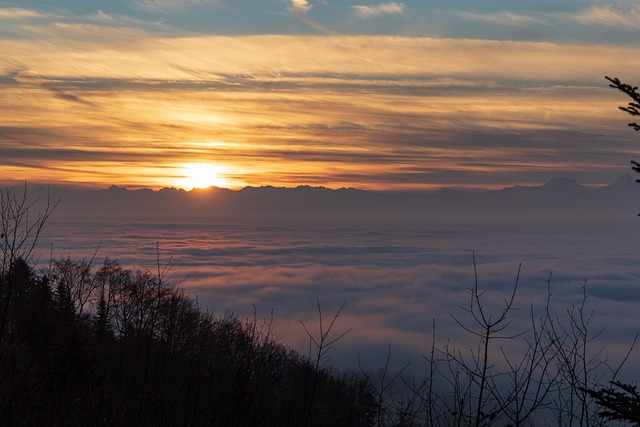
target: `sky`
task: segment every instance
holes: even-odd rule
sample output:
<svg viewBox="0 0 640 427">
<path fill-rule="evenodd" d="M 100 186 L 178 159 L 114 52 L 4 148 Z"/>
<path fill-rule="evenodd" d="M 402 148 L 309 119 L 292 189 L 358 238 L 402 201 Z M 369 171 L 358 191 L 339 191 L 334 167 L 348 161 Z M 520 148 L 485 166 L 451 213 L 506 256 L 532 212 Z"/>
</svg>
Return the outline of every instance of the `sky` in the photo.
<svg viewBox="0 0 640 427">
<path fill-rule="evenodd" d="M 499 188 L 517 184 L 540 184 L 555 176 L 570 176 L 589 186 L 608 184 L 627 169 L 637 152 L 638 136 L 626 126 L 629 118 L 615 108 L 626 103 L 623 95 L 607 87 L 606 74 L 634 84 L 640 64 L 636 49 L 640 34 L 640 5 L 635 1 L 565 0 L 497 1 L 238 0 L 22 1 L 0 1 L 0 180 L 4 183 L 19 181 L 104 188 L 115 184 L 126 188 L 284 186 L 304 185 L 384 190 L 420 190 L 447 187 Z"/>
</svg>

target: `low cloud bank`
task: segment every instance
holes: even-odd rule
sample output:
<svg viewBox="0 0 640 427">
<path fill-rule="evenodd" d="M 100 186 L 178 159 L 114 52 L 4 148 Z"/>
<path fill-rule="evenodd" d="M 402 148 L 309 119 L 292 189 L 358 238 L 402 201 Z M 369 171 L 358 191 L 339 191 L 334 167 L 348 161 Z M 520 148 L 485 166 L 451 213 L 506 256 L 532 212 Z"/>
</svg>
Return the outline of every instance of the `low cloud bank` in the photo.
<svg viewBox="0 0 640 427">
<path fill-rule="evenodd" d="M 547 282 L 551 278 L 552 308 L 560 313 L 580 301 L 586 278 L 589 309 L 594 311 L 594 330 L 608 324 L 613 331 L 602 336 L 618 352 L 638 331 L 636 316 L 640 258 L 632 231 L 637 228 L 635 189 L 626 178 L 611 186 L 596 189 L 584 187 L 568 179 L 557 179 L 537 188 L 514 188 L 496 192 L 451 191 L 423 194 L 379 193 L 305 188 L 293 189 L 248 189 L 238 192 L 213 190 L 190 193 L 174 190 L 163 192 L 112 190 L 85 193 L 75 201 L 67 197 L 46 233 L 42 260 L 47 259 L 52 247 L 54 256 L 89 257 L 99 244 L 98 257 L 118 258 L 123 265 L 155 265 L 157 241 L 164 261 L 180 259 L 171 276 L 197 297 L 202 307 L 218 313 L 231 311 L 243 317 L 251 317 L 256 307 L 260 316 L 268 318 L 272 310 L 283 341 L 304 352 L 308 343 L 299 321 L 312 325 L 317 315 L 316 296 L 328 316 L 346 300 L 347 305 L 339 325 L 353 331 L 338 345 L 333 362 L 342 367 L 356 367 L 358 351 L 381 355 L 391 343 L 395 361 L 417 360 L 428 351 L 432 322 L 437 321 L 438 339 L 461 338 L 461 331 L 449 315 L 460 315 L 474 281 L 474 254 L 481 289 L 485 289 L 487 306 L 500 307 L 515 283 L 518 266 L 522 264 L 513 330 L 527 329 L 532 306 L 541 311 L 547 298 Z M 181 203 L 182 213 L 172 209 L 172 197 L 193 198 L 192 205 Z M 382 361 L 373 356 L 362 358 L 361 363 L 375 369 Z M 85 202 L 87 210 L 78 209 Z"/>
</svg>

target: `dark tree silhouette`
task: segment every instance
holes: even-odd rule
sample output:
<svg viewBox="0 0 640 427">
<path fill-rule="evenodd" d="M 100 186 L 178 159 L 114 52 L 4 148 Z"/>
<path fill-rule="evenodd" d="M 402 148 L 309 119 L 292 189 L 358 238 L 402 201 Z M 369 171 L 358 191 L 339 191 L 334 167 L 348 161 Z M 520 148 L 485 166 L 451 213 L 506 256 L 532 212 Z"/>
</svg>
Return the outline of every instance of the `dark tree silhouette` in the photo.
<svg viewBox="0 0 640 427">
<path fill-rule="evenodd" d="M 0 377 L 0 425 L 132 426 L 151 425 L 178 426 L 370 426 L 373 418 L 371 389 L 363 377 L 339 375 L 278 342 L 268 321 L 261 325 L 257 319 L 242 321 L 231 314 L 217 316 L 201 311 L 195 298 L 189 296 L 179 287 L 167 281 L 166 276 L 147 269 L 125 270 L 114 260 L 106 260 L 100 269 L 84 261 L 77 262 L 66 258 L 52 263 L 51 271 L 38 275 L 23 259 L 17 258 L 0 278 L 1 289 L 13 289 L 6 313 L 7 348 Z M 309 407 L 307 396 L 314 392 L 314 405 Z"/>
<path fill-rule="evenodd" d="M 640 426 L 640 395 L 636 386 L 622 383 L 618 381 L 613 381 L 610 388 L 606 388 L 596 391 L 587 391 L 603 409 L 600 414 L 605 417 L 612 420 L 629 422 L 636 426 Z"/>
<path fill-rule="evenodd" d="M 630 114 L 632 116 L 640 116 L 640 93 L 638 93 L 638 88 L 622 82 L 616 77 L 604 76 L 610 82 L 609 86 L 624 93 L 634 101 L 628 103 L 627 106 L 620 106 L 619 109 Z M 640 126 L 636 122 L 632 122 L 627 125 L 635 129 L 633 130 L 640 131 Z"/>
<path fill-rule="evenodd" d="M 633 100 L 626 105 L 618 107 L 621 110 L 633 116 L 640 116 L 640 94 L 637 87 L 622 82 L 616 77 L 604 76 L 610 82 L 609 86 L 622 92 Z M 631 160 L 632 168 L 635 172 L 640 173 L 640 163 L 634 160 Z M 636 131 L 640 131 L 640 125 L 636 122 L 631 122 L 627 124 Z M 640 183 L 640 178 L 635 181 Z"/>
</svg>

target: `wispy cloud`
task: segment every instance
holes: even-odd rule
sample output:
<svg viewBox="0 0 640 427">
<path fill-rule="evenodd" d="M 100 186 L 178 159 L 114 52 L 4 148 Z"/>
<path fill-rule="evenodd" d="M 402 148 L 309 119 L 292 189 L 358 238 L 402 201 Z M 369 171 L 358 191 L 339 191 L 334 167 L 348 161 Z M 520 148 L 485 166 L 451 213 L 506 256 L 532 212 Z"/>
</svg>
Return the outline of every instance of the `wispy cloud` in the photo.
<svg viewBox="0 0 640 427">
<path fill-rule="evenodd" d="M 621 7 L 617 7 L 613 5 L 597 6 L 592 6 L 574 15 L 570 15 L 569 18 L 583 24 L 596 24 L 611 27 L 623 27 L 629 29 L 640 29 L 640 6 L 634 4 Z"/>
<path fill-rule="evenodd" d="M 135 4 L 135 8 L 150 12 L 166 14 L 185 9 L 196 7 L 209 7 L 217 4 L 219 0 L 138 0 Z"/>
<path fill-rule="evenodd" d="M 0 18 L 9 19 L 37 18 L 46 16 L 39 12 L 32 10 L 25 9 L 21 8 L 0 8 Z"/>
<path fill-rule="evenodd" d="M 57 98 L 63 100 L 84 104 L 88 106 L 92 105 L 91 103 L 84 100 L 80 97 L 57 86 L 55 81 L 50 81 L 42 77 L 33 71 L 25 70 L 17 73 L 15 77 L 15 81 L 22 84 L 34 87 L 40 87 L 50 92 Z"/>
<path fill-rule="evenodd" d="M 389 2 L 387 3 L 382 3 L 374 5 L 354 5 L 353 8 L 357 14 L 364 17 L 368 17 L 380 15 L 392 14 L 401 14 L 405 12 L 405 6 L 403 3 L 395 2 Z"/>
<path fill-rule="evenodd" d="M 308 0 L 291 0 L 291 1 L 290 5 L 288 9 L 291 13 L 296 14 L 304 14 L 310 11 L 313 7 L 314 6 L 310 4 Z"/>
<path fill-rule="evenodd" d="M 37 42 L 0 41 L 0 50 L 5 58 L 18 58 L 24 69 L 35 69 L 43 76 L 102 78 L 134 78 L 172 80 L 190 80 L 213 79 L 217 76 L 246 75 L 269 77 L 281 75 L 315 77 L 345 75 L 350 74 L 352 78 L 382 76 L 410 77 L 414 76 L 445 77 L 458 80 L 472 80 L 480 84 L 485 80 L 514 79 L 577 84 L 586 80 L 596 85 L 613 69 L 622 69 L 640 64 L 640 58 L 636 59 L 635 48 L 606 46 L 500 41 L 368 36 L 244 36 L 240 37 L 204 36 L 169 38 L 141 30 L 57 23 L 54 27 L 39 26 L 33 36 L 41 39 Z M 6 63 L 0 62 L 0 73 Z M 209 55 L 213 48 L 217 55 Z M 480 60 L 490 57 L 491 61 Z"/>
<path fill-rule="evenodd" d="M 507 25 L 519 26 L 523 25 L 527 25 L 535 23 L 542 23 L 541 19 L 536 17 L 507 11 L 496 13 L 474 13 L 461 11 L 456 14 L 464 19 L 478 22 L 482 22 L 490 24 Z"/>
</svg>

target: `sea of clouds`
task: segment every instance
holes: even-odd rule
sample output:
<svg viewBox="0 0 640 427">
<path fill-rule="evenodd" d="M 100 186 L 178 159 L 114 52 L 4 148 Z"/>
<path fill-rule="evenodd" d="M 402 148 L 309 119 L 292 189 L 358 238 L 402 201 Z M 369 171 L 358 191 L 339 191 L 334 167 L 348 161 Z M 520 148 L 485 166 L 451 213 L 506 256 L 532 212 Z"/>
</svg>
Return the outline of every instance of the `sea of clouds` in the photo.
<svg viewBox="0 0 640 427">
<path fill-rule="evenodd" d="M 475 340 L 453 320 L 468 321 L 469 290 L 474 284 L 476 271 L 486 310 L 500 311 L 518 279 L 513 325 L 509 329 L 513 334 L 531 329 L 531 308 L 536 318 L 542 315 L 549 289 L 552 293 L 551 310 L 562 317 L 571 306 L 580 304 L 585 286 L 587 296 L 586 313 L 593 316 L 590 327 L 594 335 L 605 329 L 592 345 L 595 352 L 603 346 L 613 362 L 622 358 L 640 327 L 636 316 L 640 301 L 640 257 L 636 235 L 640 222 L 634 211 L 606 214 L 607 203 L 594 215 L 583 214 L 584 202 L 574 211 L 558 208 L 559 204 L 547 201 L 542 208 L 548 215 L 518 215 L 506 212 L 477 216 L 474 209 L 452 215 L 424 216 L 419 223 L 388 217 L 379 222 L 338 221 L 321 222 L 311 213 L 306 221 L 296 213 L 297 221 L 261 220 L 261 212 L 254 212 L 250 219 L 198 221 L 181 217 L 142 220 L 140 211 L 125 215 L 127 204 L 113 207 L 120 215 L 80 215 L 76 209 L 60 207 L 43 235 L 41 260 L 69 256 L 75 259 L 90 259 L 96 252 L 96 267 L 107 257 L 118 259 L 122 266 L 155 268 L 158 258 L 162 264 L 178 261 L 169 277 L 198 299 L 199 307 L 221 315 L 229 311 L 243 318 L 273 319 L 276 334 L 282 342 L 306 354 L 310 343 L 301 322 L 313 333 L 317 333 L 319 301 L 325 327 L 333 314 L 346 302 L 335 328 L 335 334 L 351 331 L 331 349 L 331 363 L 344 369 L 376 369 L 384 364 L 390 345 L 394 369 L 410 361 L 413 372 L 420 374 L 430 349 L 434 321 L 438 346 L 449 340 L 464 349 L 474 347 Z M 640 374 L 632 362 L 629 375 Z"/>
</svg>

